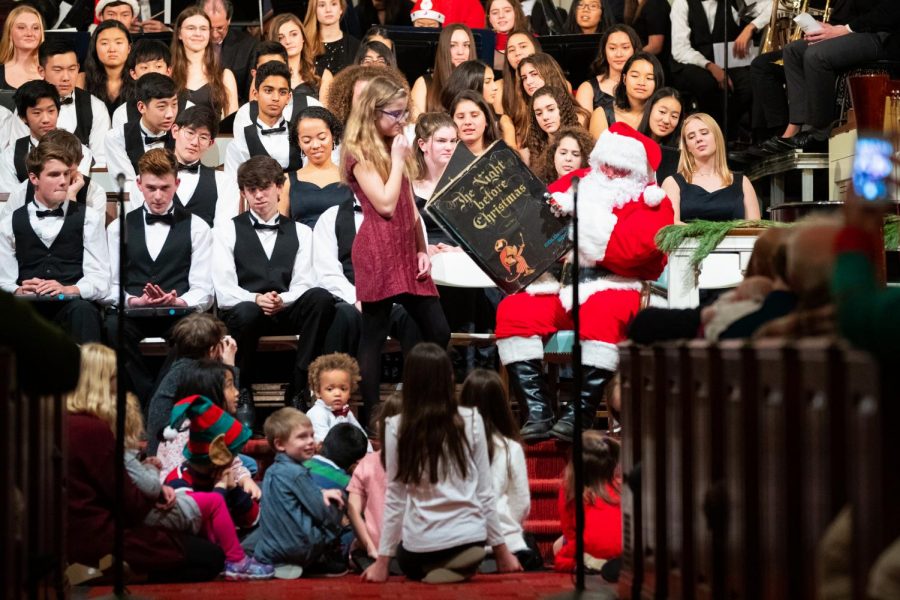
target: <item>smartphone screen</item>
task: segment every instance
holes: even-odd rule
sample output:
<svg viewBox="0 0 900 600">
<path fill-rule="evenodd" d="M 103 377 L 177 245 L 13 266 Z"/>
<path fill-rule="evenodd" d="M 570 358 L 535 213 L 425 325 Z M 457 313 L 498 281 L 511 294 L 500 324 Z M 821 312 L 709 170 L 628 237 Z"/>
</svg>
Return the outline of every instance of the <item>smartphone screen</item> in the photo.
<svg viewBox="0 0 900 600">
<path fill-rule="evenodd" d="M 875 137 L 860 137 L 857 142 L 853 170 L 853 183 L 856 194 L 867 201 L 875 201 L 887 199 L 887 179 L 891 172 L 892 166 L 891 156 L 893 152 L 892 144 L 888 140 Z"/>
</svg>

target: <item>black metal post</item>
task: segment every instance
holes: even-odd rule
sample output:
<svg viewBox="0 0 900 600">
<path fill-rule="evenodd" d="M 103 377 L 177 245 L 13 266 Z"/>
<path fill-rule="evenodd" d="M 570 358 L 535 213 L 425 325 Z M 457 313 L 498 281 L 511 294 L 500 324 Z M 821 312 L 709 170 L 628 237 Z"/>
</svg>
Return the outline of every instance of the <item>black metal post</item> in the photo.
<svg viewBox="0 0 900 600">
<path fill-rule="evenodd" d="M 730 20 L 731 4 L 731 0 L 719 0 L 725 3 L 722 13 L 723 28 L 724 60 L 723 68 L 724 74 L 724 81 L 722 102 L 723 104 L 723 120 L 721 127 L 726 145 L 728 141 L 728 120 L 729 70 L 729 37 L 728 24 Z"/>
<path fill-rule="evenodd" d="M 122 350 L 124 346 L 124 325 L 125 303 L 124 277 L 126 269 L 126 254 L 127 248 L 125 219 L 126 213 L 124 189 L 125 177 L 122 173 L 117 176 L 118 191 L 117 204 L 119 216 L 119 255 L 118 274 L 119 284 L 117 304 L 117 379 L 115 467 L 115 487 L 114 520 L 115 526 L 113 556 L 114 597 L 121 598 L 126 597 L 124 577 L 124 479 L 125 475 L 124 454 L 125 418 L 127 407 L 125 376 L 125 359 Z"/>
<path fill-rule="evenodd" d="M 584 538 L 585 519 L 583 499 L 584 493 L 582 422 L 584 408 L 582 404 L 581 393 L 583 385 L 583 373 L 581 356 L 579 279 L 580 275 L 579 258 L 578 193 L 579 178 L 575 177 L 572 181 L 573 204 L 572 221 L 574 253 L 572 295 L 573 346 L 572 351 L 573 375 L 573 401 L 576 406 L 573 433 L 572 459 L 574 475 L 575 524 L 576 592 L 585 591 Z"/>
</svg>

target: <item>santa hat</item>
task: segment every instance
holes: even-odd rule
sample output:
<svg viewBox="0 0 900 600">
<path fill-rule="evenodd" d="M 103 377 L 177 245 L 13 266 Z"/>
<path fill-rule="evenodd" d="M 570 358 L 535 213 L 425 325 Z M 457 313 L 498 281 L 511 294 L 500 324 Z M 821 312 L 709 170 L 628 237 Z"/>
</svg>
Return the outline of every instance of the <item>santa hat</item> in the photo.
<svg viewBox="0 0 900 600">
<path fill-rule="evenodd" d="M 435 0 L 417 0 L 410 14 L 412 23 L 419 19 L 432 19 L 443 25 L 446 18 L 446 14 L 442 8 L 434 9 Z"/>
<path fill-rule="evenodd" d="M 190 428 L 189 439 L 183 451 L 184 456 L 193 463 L 221 466 L 229 464 L 251 436 L 251 432 L 221 408 L 215 405 L 209 398 L 197 394 L 182 399 L 173 406 L 170 419 L 170 426 L 177 427 L 186 417 L 190 419 Z"/>
<path fill-rule="evenodd" d="M 601 134 L 590 156 L 589 163 L 595 169 L 604 164 L 617 168 L 625 169 L 636 176 L 643 176 L 649 184 L 644 191 L 644 202 L 650 206 L 657 206 L 665 196 L 665 192 L 655 184 L 655 173 L 661 162 L 662 156 L 660 147 L 656 142 L 622 122 L 616 122 Z"/>
<path fill-rule="evenodd" d="M 126 4 L 131 7 L 133 16 L 136 18 L 140 18 L 140 8 L 137 0 L 99 0 L 96 5 L 95 10 L 95 15 L 98 20 L 102 20 L 101 15 L 104 9 L 111 4 Z"/>
</svg>

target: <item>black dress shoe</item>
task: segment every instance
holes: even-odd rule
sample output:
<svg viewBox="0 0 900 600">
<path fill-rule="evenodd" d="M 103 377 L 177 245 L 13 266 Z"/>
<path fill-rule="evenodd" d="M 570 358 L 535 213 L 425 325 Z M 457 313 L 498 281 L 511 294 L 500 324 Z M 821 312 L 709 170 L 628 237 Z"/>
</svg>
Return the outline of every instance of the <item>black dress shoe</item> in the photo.
<svg viewBox="0 0 900 600">
<path fill-rule="evenodd" d="M 828 142 L 827 138 L 823 133 L 815 131 L 802 132 L 789 139 L 794 150 L 799 150 L 803 152 L 827 152 L 828 148 Z"/>
<path fill-rule="evenodd" d="M 774 136 L 758 146 L 759 151 L 765 156 L 790 152 L 796 149 L 793 141 L 796 136 L 792 138 L 783 138 L 778 136 Z"/>
</svg>

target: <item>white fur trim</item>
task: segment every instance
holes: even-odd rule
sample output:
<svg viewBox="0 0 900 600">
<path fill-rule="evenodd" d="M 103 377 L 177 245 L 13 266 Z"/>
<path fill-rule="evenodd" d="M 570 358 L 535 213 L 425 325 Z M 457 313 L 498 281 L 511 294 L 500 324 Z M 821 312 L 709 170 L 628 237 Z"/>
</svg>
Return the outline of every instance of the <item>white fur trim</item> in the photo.
<svg viewBox="0 0 900 600">
<path fill-rule="evenodd" d="M 627 278 L 615 275 L 611 275 L 606 277 L 596 279 L 592 281 L 580 283 L 579 288 L 579 298 L 580 304 L 584 304 L 592 294 L 610 290 L 621 290 L 641 292 L 643 285 L 642 281 L 631 278 Z M 570 285 L 562 288 L 560 295 L 560 301 L 567 312 L 571 310 L 573 305 L 573 287 Z"/>
<path fill-rule="evenodd" d="M 525 337 L 519 336 L 514 337 L 498 339 L 496 343 L 501 362 L 505 365 L 517 362 L 532 360 L 542 360 L 544 356 L 544 344 L 542 338 L 538 336 Z"/>
<path fill-rule="evenodd" d="M 560 212 L 566 215 L 571 214 L 574 206 L 574 200 L 571 192 L 553 192 L 551 197 L 559 207 Z"/>
<path fill-rule="evenodd" d="M 596 170 L 602 163 L 613 167 L 627 169 L 629 172 L 644 175 L 648 174 L 648 161 L 645 149 L 642 143 L 634 138 L 614 133 L 606 129 L 600 136 L 591 153 L 589 160 L 590 165 Z"/>
<path fill-rule="evenodd" d="M 619 219 L 613 212 L 590 212 L 579 219 L 579 257 L 582 262 L 591 265 L 604 259 L 610 238 Z"/>
<path fill-rule="evenodd" d="M 432 0 L 422 0 L 417 10 L 412 11 L 410 17 L 413 22 L 419 19 L 432 19 L 442 24 L 445 22 L 446 17 L 444 13 L 433 9 L 433 4 Z"/>
<path fill-rule="evenodd" d="M 617 368 L 619 361 L 619 351 L 617 345 L 605 342 L 592 340 L 582 340 L 582 363 L 592 367 L 613 371 Z"/>
<path fill-rule="evenodd" d="M 169 441 L 173 440 L 177 437 L 178 431 L 173 428 L 169 426 L 166 426 L 163 431 L 163 435 L 164 439 Z"/>
<path fill-rule="evenodd" d="M 654 184 L 650 184 L 644 189 L 643 196 L 644 202 L 647 206 L 654 207 L 659 206 L 666 195 L 665 191 L 659 186 Z"/>
<path fill-rule="evenodd" d="M 95 7 L 95 15 L 97 19 L 101 20 L 101 13 L 109 4 L 120 3 L 128 4 L 132 11 L 133 16 L 136 20 L 140 18 L 141 12 L 137 0 L 100 0 Z"/>
<path fill-rule="evenodd" d="M 561 287 L 560 283 L 553 275 L 548 272 L 544 272 L 540 277 L 525 288 L 525 292 L 531 295 L 541 295 L 554 294 L 558 293 Z"/>
</svg>

